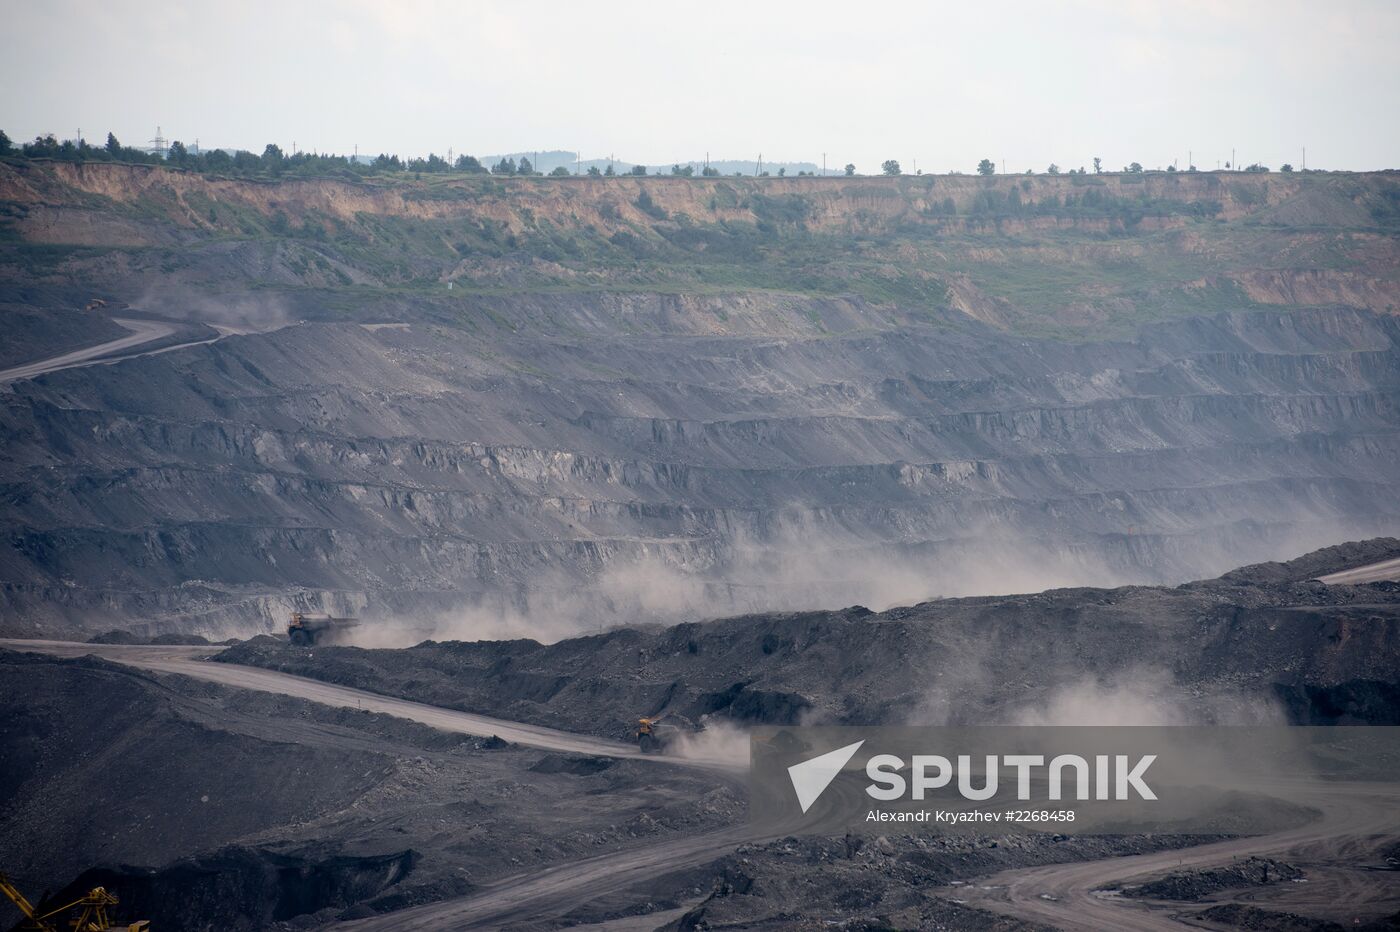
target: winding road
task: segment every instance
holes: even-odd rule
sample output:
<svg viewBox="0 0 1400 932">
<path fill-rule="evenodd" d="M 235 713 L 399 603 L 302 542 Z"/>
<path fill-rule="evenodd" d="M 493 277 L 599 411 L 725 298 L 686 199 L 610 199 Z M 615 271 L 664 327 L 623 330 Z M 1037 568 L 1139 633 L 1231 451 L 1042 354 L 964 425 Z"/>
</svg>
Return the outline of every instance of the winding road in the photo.
<svg viewBox="0 0 1400 932">
<path fill-rule="evenodd" d="M 1311 860 L 1356 852 L 1357 839 L 1400 834 L 1400 784 L 1339 786 L 1322 797 L 1310 795 L 1306 803 L 1322 811 L 1323 817 L 1303 827 L 1283 832 L 1149 854 L 1008 870 L 967 885 L 946 888 L 941 894 L 979 908 L 1072 930 L 1181 930 L 1183 925 L 1173 914 L 1191 909 L 1184 904 L 1166 907 L 1105 894 L 1101 891 L 1148 874 L 1224 863 L 1235 857 L 1304 851 Z M 228 686 L 286 695 L 334 707 L 366 709 L 414 721 L 442 730 L 486 737 L 493 735 L 519 745 L 571 753 L 634 759 L 707 770 L 725 779 L 737 779 L 744 769 L 723 761 L 642 755 L 635 747 L 620 742 L 432 706 L 260 668 L 205 661 L 218 647 L 102 645 L 56 641 L 0 639 L 1 648 L 69 657 L 92 655 L 153 672 L 177 674 Z M 334 926 L 349 930 L 494 928 L 509 921 L 561 915 L 580 903 L 628 888 L 658 873 L 703 865 L 741 844 L 767 840 L 745 824 L 708 833 L 613 851 L 587 859 L 502 879 L 467 897 L 447 900 Z M 1325 884 L 1317 884 L 1310 895 L 1328 897 Z M 785 826 L 779 834 L 800 832 L 801 826 Z"/>
<path fill-rule="evenodd" d="M 1230 863 L 1233 858 L 1301 852 L 1310 860 L 1353 858 L 1353 840 L 1400 834 L 1400 784 L 1368 786 L 1344 786 L 1319 797 L 1315 791 L 1306 796 L 1306 804 L 1322 811 L 1323 817 L 1296 829 L 1263 836 L 1247 837 L 1188 848 L 1130 856 L 1005 871 L 964 886 L 946 888 L 944 894 L 983 909 L 1020 918 L 1038 920 L 1066 930 L 1137 930 L 1141 932 L 1180 932 L 1184 926 L 1173 914 L 1188 914 L 1201 906 L 1189 903 L 1159 905 L 1126 899 L 1106 891 L 1148 876 L 1181 869 L 1201 868 Z M 1330 899 L 1327 887 L 1345 886 L 1344 880 L 1333 875 L 1325 884 L 1310 880 L 1309 895 Z"/>
<path fill-rule="evenodd" d="M 747 770 L 725 761 L 643 754 L 634 745 L 443 708 L 259 668 L 204 661 L 220 647 L 106 645 L 44 640 L 0 639 L 0 648 L 66 657 L 94 656 L 145 670 L 177 674 L 222 685 L 290 696 L 334 707 L 363 709 L 414 721 L 437 729 L 483 737 L 496 736 L 518 745 L 576 754 L 645 760 L 652 763 L 701 769 L 727 780 L 739 780 Z M 503 879 L 470 896 L 438 902 L 349 923 L 336 923 L 335 929 L 444 929 L 495 928 L 507 920 L 561 914 L 581 902 L 626 888 L 656 875 L 660 865 L 667 871 L 703 865 L 743 843 L 758 840 L 746 823 L 717 831 L 609 852 L 587 859 Z"/>
</svg>

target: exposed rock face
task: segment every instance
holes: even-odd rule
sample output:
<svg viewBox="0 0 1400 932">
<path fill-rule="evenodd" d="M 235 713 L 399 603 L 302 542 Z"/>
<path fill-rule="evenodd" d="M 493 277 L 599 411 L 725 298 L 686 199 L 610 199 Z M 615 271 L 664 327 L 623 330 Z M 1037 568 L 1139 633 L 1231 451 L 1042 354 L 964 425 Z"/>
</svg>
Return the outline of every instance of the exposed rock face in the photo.
<svg viewBox="0 0 1400 932">
<path fill-rule="evenodd" d="M 635 609 L 716 614 L 739 609 L 912 601 L 922 597 L 1109 581 L 1168 582 L 1400 525 L 1400 322 L 1359 312 L 1323 311 L 1290 315 L 1240 314 L 1151 328 L 1137 343 L 1069 344 L 905 328 L 809 339 L 579 336 L 565 343 L 525 334 L 485 346 L 468 331 L 424 324 L 370 331 L 356 325 L 307 324 L 113 365 L 70 370 L 14 385 L 0 400 L 9 547 L 0 556 L 7 615 L 70 623 L 108 612 L 147 624 L 207 613 L 200 634 L 246 633 L 273 625 L 287 595 L 333 610 L 423 615 L 450 611 L 473 597 L 594 582 L 594 599 L 554 606 L 556 615 L 600 624 Z M 590 300 L 574 316 L 598 312 Z"/>
<path fill-rule="evenodd" d="M 1396 181 L 1388 176 L 1246 176 L 728 180 L 255 182 L 120 165 L 0 167 L 8 240 L 0 243 L 0 304 L 31 354 L 110 336 L 104 317 L 72 317 L 90 296 L 202 324 L 184 348 L 8 382 L 0 392 L 0 508 L 8 537 L 0 555 L 0 628 L 9 633 L 130 629 L 223 637 L 275 630 L 291 608 L 412 619 L 420 636 L 561 635 L 639 618 L 706 617 L 748 610 L 909 603 L 931 596 L 1035 590 L 1055 585 L 1178 581 L 1335 542 L 1399 530 L 1400 319 L 1383 314 L 1400 292 Z"/>
</svg>

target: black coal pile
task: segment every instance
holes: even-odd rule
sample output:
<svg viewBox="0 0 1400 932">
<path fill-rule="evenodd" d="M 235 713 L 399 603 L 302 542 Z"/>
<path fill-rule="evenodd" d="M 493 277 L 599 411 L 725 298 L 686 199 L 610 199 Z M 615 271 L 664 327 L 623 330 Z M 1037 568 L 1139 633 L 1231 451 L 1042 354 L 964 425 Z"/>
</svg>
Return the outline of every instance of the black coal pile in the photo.
<svg viewBox="0 0 1400 932">
<path fill-rule="evenodd" d="M 1304 878 L 1304 872 L 1294 865 L 1266 858 L 1248 857 L 1225 865 L 1203 869 L 1174 872 L 1142 884 L 1126 886 L 1121 890 L 1122 895 L 1139 898 L 1193 901 L 1222 891 L 1289 882 Z"/>
<path fill-rule="evenodd" d="M 258 638 L 222 652 L 218 660 L 262 666 L 454 708 L 586 732 L 623 735 L 639 715 L 671 712 L 696 719 L 720 717 L 743 723 L 1051 723 L 1047 716 L 1082 723 L 1086 705 L 1123 713 L 1123 723 L 1400 723 L 1400 584 L 1326 585 L 1313 576 L 1400 555 L 1400 541 L 1388 538 L 1335 547 L 1290 562 L 1240 569 L 1223 577 L 1179 586 L 1061 589 L 1026 595 L 936 600 L 877 614 L 858 606 L 844 611 L 758 614 L 657 629 L 628 628 L 544 645 L 531 640 L 426 643 L 404 650 L 368 650 L 345 647 L 294 648 L 274 638 Z"/>
</svg>

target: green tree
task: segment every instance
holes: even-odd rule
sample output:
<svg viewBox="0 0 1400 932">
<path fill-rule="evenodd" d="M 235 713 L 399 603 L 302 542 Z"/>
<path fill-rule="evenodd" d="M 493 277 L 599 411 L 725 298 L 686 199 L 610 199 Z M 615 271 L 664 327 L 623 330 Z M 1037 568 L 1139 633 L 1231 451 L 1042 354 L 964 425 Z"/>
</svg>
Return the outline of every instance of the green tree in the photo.
<svg viewBox="0 0 1400 932">
<path fill-rule="evenodd" d="M 455 166 L 456 170 L 476 174 L 485 173 L 487 170 L 476 157 L 468 155 L 461 155 L 456 159 Z"/>
<path fill-rule="evenodd" d="M 707 177 L 717 177 L 720 173 L 718 169 L 710 166 L 705 166 L 702 170 L 702 176 Z"/>
<path fill-rule="evenodd" d="M 1134 161 L 1123 170 L 1128 173 L 1139 174 L 1143 172 L 1143 166 L 1138 162 Z"/>
<path fill-rule="evenodd" d="M 672 166 L 671 172 L 672 176 L 691 177 L 694 173 L 694 168 L 690 164 L 683 167 L 678 164 Z"/>
<path fill-rule="evenodd" d="M 847 177 L 854 176 L 856 172 L 856 167 L 853 163 L 849 163 L 844 166 L 844 172 Z"/>
<path fill-rule="evenodd" d="M 534 167 L 527 157 L 522 156 L 517 169 L 517 173 L 521 175 L 534 175 L 535 171 Z"/>
<path fill-rule="evenodd" d="M 1289 163 L 1284 163 L 1281 167 L 1281 171 L 1285 173 L 1292 173 L 1294 170 L 1294 166 Z"/>
<path fill-rule="evenodd" d="M 115 159 L 120 157 L 122 153 L 122 146 L 112 132 L 108 132 L 104 150 Z"/>
<path fill-rule="evenodd" d="M 503 157 L 491 170 L 493 174 L 504 175 L 514 175 L 517 171 L 517 166 L 513 159 Z"/>
<path fill-rule="evenodd" d="M 1101 169 L 1102 162 L 1101 158 L 1096 156 L 1092 159 L 1095 174 L 1100 174 L 1102 171 L 1102 167 Z"/>
<path fill-rule="evenodd" d="M 615 175 L 616 173 L 612 164 L 609 164 L 606 168 L 604 172 L 604 176 L 611 177 Z"/>
<path fill-rule="evenodd" d="M 55 136 L 49 134 L 44 136 L 37 136 L 33 142 L 24 144 L 21 150 L 25 156 L 31 158 L 57 158 L 60 152 L 60 146 Z"/>
<path fill-rule="evenodd" d="M 901 168 L 897 160 L 890 159 L 882 163 L 881 168 L 883 174 L 887 176 L 896 176 L 901 174 Z"/>
<path fill-rule="evenodd" d="M 977 170 L 978 174 L 984 176 L 989 176 L 994 175 L 996 170 L 995 165 L 990 159 L 984 158 L 978 163 Z"/>
<path fill-rule="evenodd" d="M 1048 166 L 1047 173 L 1051 175 L 1059 175 L 1061 171 L 1058 165 L 1054 163 L 1052 163 Z"/>
<path fill-rule="evenodd" d="M 785 177 L 785 167 L 780 167 L 778 170 L 778 177 Z"/>
<path fill-rule="evenodd" d="M 1266 173 L 1270 170 L 1268 167 L 1259 163 L 1253 163 L 1245 168 L 1245 172 L 1250 173 Z"/>
<path fill-rule="evenodd" d="M 12 142 L 6 133 L 0 129 L 0 156 L 7 156 L 12 152 L 13 148 Z"/>
<path fill-rule="evenodd" d="M 561 165 L 556 167 L 550 172 L 551 176 L 562 177 L 566 177 L 571 174 L 566 166 Z"/>
<path fill-rule="evenodd" d="M 602 174 L 595 164 L 587 169 L 587 175 L 596 177 Z"/>
<path fill-rule="evenodd" d="M 410 159 L 407 166 L 416 173 L 426 172 L 433 173 L 441 173 L 449 170 L 450 166 L 446 160 L 432 153 L 425 159 Z"/>
<path fill-rule="evenodd" d="M 184 167 L 190 160 L 190 156 L 186 147 L 181 141 L 171 141 L 166 157 L 168 162 L 177 166 Z"/>
<path fill-rule="evenodd" d="M 638 164 L 640 165 L 633 165 L 629 173 L 635 176 L 644 176 L 647 174 L 647 170 L 646 166 Z"/>
</svg>

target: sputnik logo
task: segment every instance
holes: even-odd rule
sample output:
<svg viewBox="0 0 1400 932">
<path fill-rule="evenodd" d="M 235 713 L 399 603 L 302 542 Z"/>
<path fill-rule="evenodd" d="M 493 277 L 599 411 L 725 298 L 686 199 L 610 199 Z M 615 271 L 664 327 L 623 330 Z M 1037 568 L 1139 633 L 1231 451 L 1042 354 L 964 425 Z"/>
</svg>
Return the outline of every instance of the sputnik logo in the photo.
<svg viewBox="0 0 1400 932">
<path fill-rule="evenodd" d="M 787 768 L 803 814 L 807 812 L 863 744 L 863 740 L 818 756 Z"/>
</svg>

